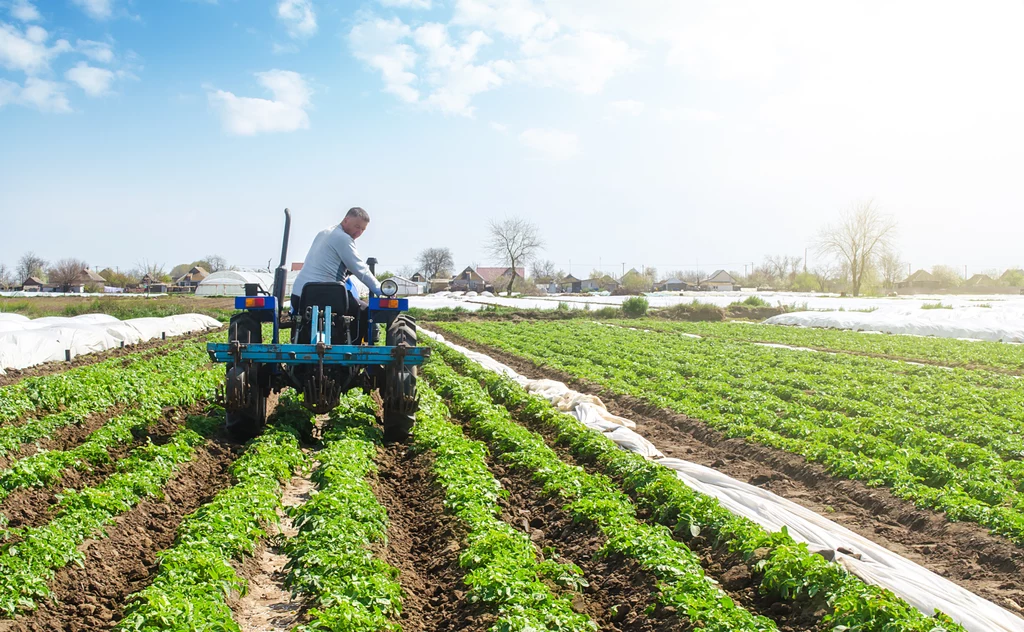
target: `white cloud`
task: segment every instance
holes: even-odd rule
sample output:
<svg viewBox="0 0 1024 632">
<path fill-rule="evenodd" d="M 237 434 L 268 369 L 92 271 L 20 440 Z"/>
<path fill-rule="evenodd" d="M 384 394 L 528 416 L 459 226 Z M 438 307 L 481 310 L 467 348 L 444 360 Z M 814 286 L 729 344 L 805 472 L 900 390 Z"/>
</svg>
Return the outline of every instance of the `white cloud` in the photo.
<svg viewBox="0 0 1024 632">
<path fill-rule="evenodd" d="M 575 134 L 551 129 L 538 129 L 534 128 L 526 130 L 519 135 L 519 140 L 526 146 L 539 152 L 549 159 L 556 160 L 566 160 L 579 154 L 579 139 Z"/>
<path fill-rule="evenodd" d="M 79 6 L 91 17 L 98 20 L 105 20 L 110 18 L 113 13 L 113 0 L 72 0 L 75 4 Z"/>
<path fill-rule="evenodd" d="M 448 114 L 472 116 L 475 109 L 469 104 L 473 96 L 499 86 L 503 83 L 502 75 L 511 71 L 510 65 L 501 61 L 479 64 L 473 63 L 481 47 L 491 44 L 491 40 L 484 32 L 476 31 L 471 33 L 461 45 L 455 46 L 451 41 L 446 27 L 442 24 L 430 23 L 416 29 L 413 35 L 414 40 L 426 54 L 426 80 L 434 89 L 425 101 L 427 105 Z"/>
<path fill-rule="evenodd" d="M 401 42 L 411 36 L 411 29 L 396 17 L 390 20 L 375 18 L 356 24 L 349 33 L 349 44 L 354 55 L 382 74 L 386 91 L 409 103 L 418 102 L 420 94 L 414 85 L 417 81 L 417 77 L 413 70 L 416 64 L 417 56 L 413 47 Z"/>
<path fill-rule="evenodd" d="M 584 31 L 557 37 L 551 40 L 530 40 L 524 43 L 521 50 L 528 57 L 516 65 L 521 68 L 526 79 L 547 86 L 552 86 L 575 90 L 584 94 L 597 94 L 611 78 L 627 69 L 639 59 L 639 53 L 622 40 L 612 36 L 589 31 Z"/>
<path fill-rule="evenodd" d="M 723 118 L 720 113 L 709 110 L 681 107 L 679 108 L 661 108 L 659 111 L 659 116 L 663 121 L 670 122 L 711 122 L 720 120 Z"/>
<path fill-rule="evenodd" d="M 411 9 L 428 10 L 431 8 L 432 4 L 431 0 L 378 0 L 381 5 L 390 8 L 404 8 Z"/>
<path fill-rule="evenodd" d="M 609 103 L 609 108 L 613 114 L 633 116 L 639 116 L 645 109 L 644 103 L 636 100 L 620 100 Z"/>
<path fill-rule="evenodd" d="M 68 70 L 65 75 L 68 80 L 77 85 L 90 96 L 95 97 L 102 96 L 110 92 L 110 87 L 116 76 L 114 72 L 104 68 L 91 67 L 85 62 L 78 62 L 74 68 Z"/>
<path fill-rule="evenodd" d="M 285 24 L 289 34 L 292 38 L 301 39 L 310 37 L 317 32 L 317 24 L 316 17 L 311 0 L 280 0 L 277 7 L 277 18 Z"/>
<path fill-rule="evenodd" d="M 75 49 L 76 51 L 97 62 L 110 64 L 114 59 L 114 55 L 112 47 L 109 43 L 89 40 L 80 40 L 76 42 Z"/>
<path fill-rule="evenodd" d="M 454 25 L 473 26 L 498 32 L 508 37 L 522 39 L 537 38 L 546 39 L 552 37 L 559 29 L 558 23 L 541 10 L 536 7 L 531 0 L 457 0 L 453 20 Z"/>
<path fill-rule="evenodd" d="M 256 73 L 257 80 L 262 86 L 273 94 L 274 100 L 236 96 L 232 93 L 220 90 L 213 91 L 208 94 L 209 103 L 220 112 L 225 131 L 238 135 L 252 135 L 271 132 L 288 132 L 309 128 L 310 122 L 306 110 L 310 104 L 311 90 L 299 73 L 275 69 L 266 72 Z"/>
<path fill-rule="evenodd" d="M 9 103 L 32 107 L 44 112 L 65 113 L 72 111 L 68 100 L 64 92 L 65 85 L 55 82 L 41 79 L 34 77 L 28 77 L 24 86 L 0 78 L 0 108 Z"/>
<path fill-rule="evenodd" d="M 0 22 L 0 65 L 10 70 L 18 70 L 30 75 L 48 70 L 50 60 L 60 54 L 71 50 L 70 44 L 65 39 L 58 40 L 51 48 L 46 45 L 48 34 L 46 30 L 41 27 L 34 25 L 28 26 L 23 34 L 16 26 Z"/>
<path fill-rule="evenodd" d="M 504 124 L 497 122 L 492 122 L 488 125 L 494 130 L 502 134 L 508 134 L 508 126 Z"/>
<path fill-rule="evenodd" d="M 11 15 L 16 19 L 25 22 L 38 21 L 42 17 L 35 6 L 28 0 L 15 0 L 12 4 L 10 10 Z"/>
</svg>

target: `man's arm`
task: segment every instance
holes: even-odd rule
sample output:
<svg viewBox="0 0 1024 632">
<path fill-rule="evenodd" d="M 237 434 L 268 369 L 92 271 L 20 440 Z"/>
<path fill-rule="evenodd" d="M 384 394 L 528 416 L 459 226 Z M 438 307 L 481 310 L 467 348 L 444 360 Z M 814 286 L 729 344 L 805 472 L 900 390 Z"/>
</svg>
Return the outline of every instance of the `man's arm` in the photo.
<svg viewBox="0 0 1024 632">
<path fill-rule="evenodd" d="M 339 255 L 344 265 L 373 293 L 379 295 L 381 292 L 380 283 L 372 273 L 361 257 L 356 249 L 354 241 L 346 235 L 346 239 L 338 240 L 337 246 L 339 251 Z"/>
</svg>

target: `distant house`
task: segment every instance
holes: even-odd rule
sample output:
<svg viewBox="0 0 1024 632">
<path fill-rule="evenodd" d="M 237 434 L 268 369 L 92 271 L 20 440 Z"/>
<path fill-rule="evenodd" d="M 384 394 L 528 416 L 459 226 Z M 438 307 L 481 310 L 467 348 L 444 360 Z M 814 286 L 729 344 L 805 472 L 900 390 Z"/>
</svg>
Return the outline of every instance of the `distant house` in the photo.
<svg viewBox="0 0 1024 632">
<path fill-rule="evenodd" d="M 738 288 L 737 280 L 730 274 L 724 270 L 718 270 L 706 279 L 701 281 L 699 285 L 701 289 L 712 290 L 717 290 L 732 291 Z"/>
<path fill-rule="evenodd" d="M 468 267 L 451 280 L 450 286 L 453 291 L 475 291 L 479 292 L 487 289 L 487 281 L 475 270 L 471 267 Z"/>
<path fill-rule="evenodd" d="M 578 293 L 582 292 L 582 281 L 570 275 L 562 278 L 559 284 L 559 290 L 564 293 Z"/>
<path fill-rule="evenodd" d="M 29 292 L 34 292 L 53 291 L 53 286 L 48 285 L 38 277 L 32 276 L 25 280 L 22 286 L 22 291 Z"/>
<path fill-rule="evenodd" d="M 671 278 L 655 283 L 655 290 L 660 291 L 683 291 L 695 288 L 691 284 L 676 278 Z"/>
<path fill-rule="evenodd" d="M 606 291 L 611 292 L 615 290 L 619 287 L 619 283 L 613 278 L 607 275 L 601 277 L 593 278 L 581 281 L 580 286 L 582 292 L 593 291 Z"/>
<path fill-rule="evenodd" d="M 209 276 L 209 272 L 203 268 L 198 266 L 193 266 L 188 272 L 176 280 L 175 285 L 179 287 L 188 288 L 196 288 L 202 280 Z"/>
<path fill-rule="evenodd" d="M 1024 279 L 1024 270 L 1018 269 L 1008 269 L 1000 276 L 999 281 L 1002 284 L 1014 286 L 1022 285 L 1021 280 Z"/>
<path fill-rule="evenodd" d="M 450 290 L 453 279 L 449 278 L 437 278 L 428 280 L 428 291 L 432 293 Z"/>
<path fill-rule="evenodd" d="M 304 262 L 292 262 L 290 267 L 290 271 L 292 272 L 296 272 L 300 271 L 303 267 Z"/>
<path fill-rule="evenodd" d="M 936 290 L 940 288 L 941 282 L 935 278 L 932 274 L 922 269 L 919 269 L 897 284 L 897 289 L 917 289 Z"/>
<path fill-rule="evenodd" d="M 497 291 L 507 288 L 508 282 L 512 274 L 512 268 L 508 267 L 478 267 L 475 272 L 484 280 L 487 287 L 484 289 L 491 289 Z M 525 279 L 525 268 L 516 266 L 515 271 L 516 277 Z"/>
<path fill-rule="evenodd" d="M 993 287 L 997 285 L 996 281 L 986 274 L 975 274 L 964 282 L 963 287 L 968 288 L 978 288 Z"/>
<path fill-rule="evenodd" d="M 68 286 L 68 291 L 74 293 L 84 293 L 86 286 L 94 285 L 102 287 L 106 285 L 106 280 L 98 274 L 85 267 L 78 275 Z M 55 288 L 58 290 L 61 288 Z"/>
<path fill-rule="evenodd" d="M 425 275 L 419 272 L 417 272 L 411 276 L 410 280 L 417 283 L 422 283 L 428 281 Z"/>
</svg>

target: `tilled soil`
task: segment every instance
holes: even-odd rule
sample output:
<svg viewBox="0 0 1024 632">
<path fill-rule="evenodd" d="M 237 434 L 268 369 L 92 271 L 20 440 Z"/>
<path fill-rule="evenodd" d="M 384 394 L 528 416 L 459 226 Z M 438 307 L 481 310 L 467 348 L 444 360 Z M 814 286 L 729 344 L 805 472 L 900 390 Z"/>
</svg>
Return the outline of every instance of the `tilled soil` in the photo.
<svg viewBox="0 0 1024 632">
<path fill-rule="evenodd" d="M 465 538 L 465 530 L 457 520 L 444 512 L 442 492 L 432 472 L 433 457 L 426 453 L 415 453 L 402 444 L 379 448 L 377 462 L 380 471 L 372 484 L 375 495 L 387 510 L 389 522 L 386 547 L 379 553 L 383 559 L 400 571 L 399 580 L 405 594 L 399 622 L 405 632 L 482 632 L 489 629 L 496 619 L 480 605 L 469 603 L 466 597 L 468 588 L 463 582 L 464 572 L 457 560 Z"/>
<path fill-rule="evenodd" d="M 236 566 L 240 575 L 248 581 L 249 590 L 246 595 L 231 601 L 233 617 L 243 632 L 283 632 L 291 630 L 299 623 L 303 610 L 303 600 L 299 597 L 292 598 L 290 591 L 285 586 L 286 573 L 285 568 L 289 558 L 281 552 L 282 538 L 293 538 L 298 532 L 287 513 L 279 511 L 280 523 L 277 528 L 279 537 L 263 544 L 253 557 Z M 293 477 L 282 491 L 282 503 L 285 509 L 298 506 L 306 502 L 315 486 L 307 475 Z"/>
<path fill-rule="evenodd" d="M 106 424 L 111 418 L 121 415 L 131 409 L 130 405 L 119 404 L 102 411 L 93 412 L 85 417 L 80 423 L 72 424 L 54 430 L 50 436 L 44 437 L 35 442 L 22 444 L 16 449 L 0 457 L 0 469 L 6 469 L 15 461 L 32 455 L 41 450 L 65 450 L 76 446 L 83 442 L 92 432 Z M 16 422 L 11 422 L 11 426 L 26 424 L 28 419 L 23 419 Z M 50 413 L 41 413 L 45 416 Z"/>
<path fill-rule="evenodd" d="M 731 553 L 723 547 L 716 547 L 700 535 L 689 539 L 686 543 L 687 547 L 699 557 L 706 575 L 718 583 L 736 603 L 753 613 L 772 619 L 781 632 L 806 632 L 818 630 L 820 622 L 826 611 L 823 603 L 797 602 L 779 599 L 775 596 L 761 594 L 758 588 L 764 575 L 755 571 L 756 558 L 746 561 L 739 555 Z M 514 469 L 509 471 L 499 462 L 491 467 L 497 471 L 504 472 L 502 479 L 503 485 L 514 484 L 519 491 L 513 498 L 538 498 L 537 502 L 543 502 L 539 489 L 526 474 Z M 544 436 L 546 442 L 565 462 L 580 466 L 593 475 L 600 473 L 593 464 L 579 461 L 565 448 L 556 444 L 554 435 L 545 429 L 523 424 Z M 633 587 L 650 595 L 656 594 L 656 586 Z M 559 510 L 564 516 L 566 527 L 580 529 L 581 525 L 573 525 L 570 517 Z M 644 510 L 638 508 L 637 517 L 645 521 L 649 517 Z M 547 511 L 559 501 L 552 499 L 543 509 Z M 592 533 L 603 542 L 603 538 L 592 528 Z M 520 507 L 522 503 L 512 502 L 511 507 Z M 662 608 L 657 611 L 656 617 L 666 609 Z"/>
<path fill-rule="evenodd" d="M 542 556 L 545 549 L 555 551 L 554 561 L 573 563 L 582 569 L 588 585 L 573 600 L 574 609 L 589 616 L 603 630 L 650 632 L 693 629 L 692 625 L 671 608 L 659 607 L 650 616 L 645 612 L 648 606 L 656 606 L 657 580 L 634 561 L 617 556 L 601 557 L 597 553 L 607 539 L 591 524 L 574 524 L 571 516 L 560 508 L 560 500 L 542 496 L 538 485 L 522 470 L 508 468 L 498 459 L 488 458 L 490 468 L 510 496 L 499 501 L 502 507 L 502 519 L 528 535 Z"/>
<path fill-rule="evenodd" d="M 108 538 L 86 541 L 80 548 L 85 556 L 82 568 L 73 564 L 61 569 L 49 583 L 53 600 L 41 602 L 36 610 L 0 623 L 0 632 L 74 632 L 111 629 L 121 618 L 126 598 L 150 583 L 157 566 L 155 554 L 172 544 L 182 518 L 210 500 L 216 493 L 230 484 L 229 466 L 237 456 L 239 447 L 208 441 L 198 448 L 192 461 L 183 464 L 164 488 L 164 497 L 146 499 L 107 528 Z"/>
<path fill-rule="evenodd" d="M 47 522 L 53 517 L 53 509 L 59 494 L 68 489 L 80 489 L 100 483 L 115 471 L 117 462 L 133 450 L 145 444 L 148 440 L 161 445 L 177 430 L 188 415 L 200 413 L 205 405 L 197 405 L 184 410 L 168 408 L 158 422 L 145 432 L 137 432 L 133 442 L 116 446 L 109 451 L 110 458 L 108 462 L 81 470 L 72 468 L 67 470 L 59 481 L 45 488 L 28 488 L 15 491 L 0 503 L 0 512 L 8 521 L 9 527 L 38 526 Z M 104 414 L 88 421 L 89 431 L 75 425 L 76 442 L 67 436 L 61 441 L 49 441 L 50 450 L 69 449 L 81 444 L 88 434 L 102 426 L 111 417 Z"/>
<path fill-rule="evenodd" d="M 738 480 L 760 486 L 822 515 L 993 602 L 1019 614 L 1024 614 L 1024 549 L 976 524 L 947 521 L 943 513 L 921 509 L 881 488 L 871 488 L 860 482 L 832 477 L 822 466 L 808 462 L 801 456 L 738 439 L 729 439 L 699 420 L 654 406 L 634 397 L 615 394 L 599 385 L 445 331 L 445 337 L 468 348 L 485 353 L 530 377 L 562 381 L 577 391 L 599 395 L 611 413 L 629 418 L 637 424 L 636 430 L 668 455 L 712 467 Z"/>
<path fill-rule="evenodd" d="M 29 377 L 39 377 L 64 372 L 70 369 L 94 364 L 117 357 L 121 357 L 160 347 L 168 347 L 157 352 L 161 355 L 166 355 L 172 347 L 177 348 L 181 343 L 206 336 L 211 332 L 203 331 L 172 337 L 165 340 L 158 339 L 123 347 L 75 357 L 70 362 L 60 361 L 49 362 L 24 369 L 5 369 L 5 374 L 0 376 L 0 387 L 9 386 Z"/>
</svg>

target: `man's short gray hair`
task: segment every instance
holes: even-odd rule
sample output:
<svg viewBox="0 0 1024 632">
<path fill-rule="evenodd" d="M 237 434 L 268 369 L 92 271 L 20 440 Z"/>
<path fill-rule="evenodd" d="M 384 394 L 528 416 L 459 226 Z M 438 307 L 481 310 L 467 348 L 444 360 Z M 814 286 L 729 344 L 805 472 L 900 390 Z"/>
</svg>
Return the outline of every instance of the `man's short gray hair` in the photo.
<svg viewBox="0 0 1024 632">
<path fill-rule="evenodd" d="M 366 222 L 370 222 L 370 218 L 368 214 L 363 208 L 359 207 L 351 207 L 348 211 L 345 218 L 355 218 Z"/>
</svg>

